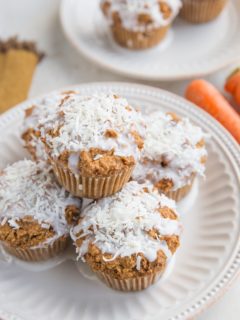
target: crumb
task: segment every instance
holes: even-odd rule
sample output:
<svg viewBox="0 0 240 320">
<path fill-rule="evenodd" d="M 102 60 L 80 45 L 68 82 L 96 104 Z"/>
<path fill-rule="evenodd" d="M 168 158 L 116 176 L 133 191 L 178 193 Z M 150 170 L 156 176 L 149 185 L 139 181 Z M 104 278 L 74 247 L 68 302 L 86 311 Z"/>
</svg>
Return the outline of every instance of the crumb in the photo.
<svg viewBox="0 0 240 320">
<path fill-rule="evenodd" d="M 118 136 L 118 135 L 116 131 L 112 129 L 108 129 L 107 131 L 106 129 L 104 136 L 107 138 L 117 138 Z"/>
<path fill-rule="evenodd" d="M 171 15 L 172 12 L 171 9 L 168 4 L 163 1 L 160 1 L 159 5 L 160 9 L 160 10 L 163 14 L 164 19 L 168 19 Z"/>
<path fill-rule="evenodd" d="M 169 192 L 172 189 L 173 185 L 174 185 L 172 180 L 171 179 L 167 179 L 166 178 L 159 180 L 154 186 L 160 190 L 165 193 Z"/>
<path fill-rule="evenodd" d="M 80 211 L 77 207 L 73 205 L 70 205 L 66 207 L 65 212 L 65 218 L 68 224 L 71 225 L 77 222 Z"/>
<path fill-rule="evenodd" d="M 153 23 L 153 21 L 150 15 L 145 13 L 140 13 L 138 16 L 138 20 L 139 24 L 149 24 Z"/>
<path fill-rule="evenodd" d="M 205 145 L 205 140 L 203 138 L 196 144 L 196 148 L 203 148 Z"/>
<path fill-rule="evenodd" d="M 172 209 L 165 206 L 166 207 L 159 208 L 159 211 L 163 218 L 167 218 L 169 219 L 176 220 L 177 218 L 177 217 L 176 213 Z"/>
<path fill-rule="evenodd" d="M 170 116 L 172 119 L 172 121 L 177 122 L 181 121 L 181 117 L 179 117 L 176 113 L 172 112 L 167 112 L 166 114 Z"/>
<path fill-rule="evenodd" d="M 35 108 L 34 104 L 32 107 L 31 105 L 31 107 L 26 109 L 25 112 L 25 118 L 30 117 L 32 115 L 33 111 Z"/>
<path fill-rule="evenodd" d="M 133 131 L 132 130 L 131 134 L 133 137 L 135 142 L 140 150 L 143 149 L 144 145 L 144 142 L 140 135 L 137 133 L 139 132 Z"/>
</svg>

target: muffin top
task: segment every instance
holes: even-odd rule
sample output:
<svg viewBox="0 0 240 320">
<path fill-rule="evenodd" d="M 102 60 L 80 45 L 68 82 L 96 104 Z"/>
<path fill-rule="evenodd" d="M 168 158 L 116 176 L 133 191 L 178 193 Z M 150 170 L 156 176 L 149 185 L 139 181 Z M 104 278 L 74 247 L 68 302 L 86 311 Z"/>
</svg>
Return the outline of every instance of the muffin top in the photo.
<svg viewBox="0 0 240 320">
<path fill-rule="evenodd" d="M 58 160 L 69 166 L 72 171 L 77 173 L 80 169 L 84 175 L 106 175 L 120 169 L 125 165 L 134 164 L 139 157 L 143 146 L 143 138 L 145 134 L 145 127 L 142 115 L 129 105 L 126 99 L 117 96 L 112 94 L 97 94 L 90 96 L 83 96 L 79 94 L 68 95 L 56 108 L 45 108 L 39 121 L 39 126 L 42 140 L 45 144 L 51 159 Z"/>
<path fill-rule="evenodd" d="M 40 132 L 38 126 L 38 122 L 44 112 L 44 108 L 49 108 L 53 109 L 53 108 L 58 106 L 64 99 L 70 95 L 76 93 L 75 91 L 65 91 L 58 94 L 51 94 L 45 97 L 36 103 L 28 107 L 25 111 L 23 122 L 21 129 L 21 137 L 27 150 L 29 151 L 31 155 L 34 160 L 42 160 L 46 161 L 48 158 L 44 145 L 40 138 Z"/>
<path fill-rule="evenodd" d="M 114 0 L 101 0 L 101 7 L 104 14 L 108 19 L 110 25 L 120 25 L 128 30 L 144 32 L 144 31 L 153 29 L 158 28 L 162 26 L 167 26 L 175 18 L 178 13 L 181 6 L 181 1 L 179 0 Z"/>
<path fill-rule="evenodd" d="M 0 177 L 0 240 L 8 242 L 16 246 L 33 246 L 50 241 L 56 238 L 68 234 L 71 223 L 77 218 L 81 205 L 81 201 L 71 196 L 62 188 L 56 182 L 50 168 L 42 162 L 36 163 L 30 160 L 24 160 L 15 163 L 9 166 L 1 172 Z"/>
<path fill-rule="evenodd" d="M 175 202 L 162 195 L 150 184 L 140 184 L 133 181 L 126 184 L 122 190 L 113 196 L 95 201 L 84 209 L 78 224 L 72 230 L 71 235 L 77 248 L 78 258 L 85 260 L 90 264 L 92 268 L 97 270 L 102 269 L 107 272 L 114 272 L 115 276 L 127 277 L 139 272 L 151 272 L 151 267 L 154 265 L 162 270 L 165 268 L 168 258 L 170 258 L 177 248 L 179 243 L 179 236 L 181 229 L 181 225 L 178 219 L 178 214 L 176 211 Z"/>
<path fill-rule="evenodd" d="M 133 173 L 133 179 L 140 181 L 149 180 L 159 188 L 166 187 L 172 190 L 180 188 L 188 183 L 193 175 L 198 174 L 204 176 L 205 164 L 207 153 L 205 147 L 204 134 L 202 129 L 192 124 L 188 118 L 181 118 L 173 113 L 165 113 L 158 111 L 146 116 L 145 119 L 147 126 L 147 133 L 142 156 Z M 161 190 L 165 192 L 170 190 Z"/>
</svg>

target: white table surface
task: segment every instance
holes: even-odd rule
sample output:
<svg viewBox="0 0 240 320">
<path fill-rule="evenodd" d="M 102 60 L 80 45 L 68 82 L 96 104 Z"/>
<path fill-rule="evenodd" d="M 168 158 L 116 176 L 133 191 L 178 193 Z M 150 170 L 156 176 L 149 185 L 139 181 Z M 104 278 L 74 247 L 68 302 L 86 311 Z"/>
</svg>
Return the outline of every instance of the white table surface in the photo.
<svg viewBox="0 0 240 320">
<path fill-rule="evenodd" d="M 30 92 L 31 97 L 59 88 L 73 84 L 97 81 L 134 81 L 114 74 L 97 67 L 80 56 L 67 42 L 62 32 L 59 20 L 58 11 L 60 0 L 0 0 L 0 37 L 5 38 L 9 36 L 16 35 L 23 39 L 31 39 L 35 40 L 40 48 L 46 52 L 46 57 L 38 67 L 36 71 Z M 204 313 L 197 318 L 200 320 L 235 320 L 240 319 L 240 304 L 239 300 L 240 294 L 240 278 L 224 297 Z M 182 95 L 188 81 L 166 82 L 140 82 L 143 83 L 163 88 L 176 93 Z M 236 65 L 235 65 L 212 75 L 206 78 L 220 89 L 223 85 L 225 78 Z M 82 2 L 88 0 L 78 0 Z"/>
</svg>

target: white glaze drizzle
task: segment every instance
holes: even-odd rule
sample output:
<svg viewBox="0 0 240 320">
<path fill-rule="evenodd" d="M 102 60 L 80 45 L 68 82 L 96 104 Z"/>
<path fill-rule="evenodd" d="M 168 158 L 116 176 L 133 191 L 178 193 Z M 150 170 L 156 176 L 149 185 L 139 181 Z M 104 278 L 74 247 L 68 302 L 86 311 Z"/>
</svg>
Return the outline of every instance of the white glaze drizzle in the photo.
<svg viewBox="0 0 240 320">
<path fill-rule="evenodd" d="M 162 2 L 167 4 L 170 7 L 171 11 L 170 17 L 166 19 L 160 9 L 159 0 L 125 0 L 102 0 L 102 3 L 108 2 L 110 5 L 107 17 L 110 25 L 114 24 L 113 23 L 113 13 L 116 12 L 118 13 L 121 19 L 123 27 L 128 30 L 137 31 L 143 32 L 150 29 L 159 28 L 159 27 L 169 25 L 177 15 L 182 5 L 181 0 L 166 0 Z M 138 22 L 138 18 L 139 14 L 146 14 L 150 16 L 153 22 L 151 24 L 143 25 Z"/>
<path fill-rule="evenodd" d="M 144 148 L 140 162 L 137 165 L 133 174 L 133 179 L 141 182 L 146 180 L 149 175 L 151 182 L 155 183 L 164 178 L 172 180 L 174 185 L 172 190 L 175 190 L 189 183 L 190 181 L 191 174 L 195 173 L 204 177 L 205 165 L 201 163 L 201 158 L 207 156 L 207 152 L 205 147 L 200 148 L 196 148 L 196 144 L 206 137 L 201 128 L 194 125 L 187 118 L 183 118 L 178 122 L 173 122 L 171 116 L 160 111 L 157 111 L 145 116 L 145 120 L 147 125 L 147 133 Z M 168 163 L 164 168 L 161 164 L 163 156 Z M 154 164 L 150 161 L 156 161 Z"/>
<path fill-rule="evenodd" d="M 158 193 L 151 184 L 143 184 L 141 185 L 133 181 L 126 184 L 124 188 L 116 194 L 110 197 L 101 199 L 90 204 L 83 210 L 81 222 L 71 230 L 71 236 L 75 242 L 77 238 L 86 237 L 81 246 L 77 248 L 78 257 L 84 260 L 84 256 L 88 250 L 88 244 L 93 243 L 104 253 L 110 253 L 113 257 L 109 260 L 113 260 L 118 256 L 123 257 L 141 253 L 151 262 L 157 258 L 157 252 L 162 249 L 168 259 L 172 255 L 168 247 L 166 242 L 159 239 L 154 239 L 146 232 L 153 229 L 158 231 L 161 236 L 180 235 L 181 227 L 180 221 L 163 218 L 157 210 L 163 207 L 167 207 L 172 209 L 177 215 L 175 202 L 165 196 Z M 145 187 L 149 189 L 149 193 L 143 191 Z M 79 236 L 80 231 L 83 233 Z"/>
</svg>

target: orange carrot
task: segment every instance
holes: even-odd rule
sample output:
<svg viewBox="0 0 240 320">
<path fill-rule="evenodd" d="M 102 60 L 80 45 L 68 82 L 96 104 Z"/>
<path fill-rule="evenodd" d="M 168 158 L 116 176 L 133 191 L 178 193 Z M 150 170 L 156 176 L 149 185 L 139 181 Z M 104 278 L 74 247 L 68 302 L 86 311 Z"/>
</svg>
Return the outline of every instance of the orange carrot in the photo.
<svg viewBox="0 0 240 320">
<path fill-rule="evenodd" d="M 235 95 L 235 100 L 238 105 L 240 106 L 240 81 L 239 84 L 237 88 L 234 97 Z"/>
<path fill-rule="evenodd" d="M 240 68 L 237 68 L 227 79 L 225 85 L 225 90 L 231 94 L 235 100 L 238 105 L 240 105 Z"/>
<path fill-rule="evenodd" d="M 185 97 L 189 100 L 205 110 L 215 118 L 234 136 L 236 140 L 240 143 L 240 117 L 237 113 L 231 106 L 228 102 L 214 86 L 208 82 L 204 80 L 198 79 L 200 80 L 195 80 L 190 83 L 187 88 L 185 93 Z"/>
</svg>

